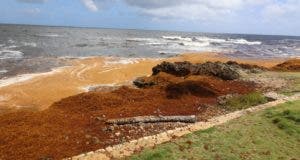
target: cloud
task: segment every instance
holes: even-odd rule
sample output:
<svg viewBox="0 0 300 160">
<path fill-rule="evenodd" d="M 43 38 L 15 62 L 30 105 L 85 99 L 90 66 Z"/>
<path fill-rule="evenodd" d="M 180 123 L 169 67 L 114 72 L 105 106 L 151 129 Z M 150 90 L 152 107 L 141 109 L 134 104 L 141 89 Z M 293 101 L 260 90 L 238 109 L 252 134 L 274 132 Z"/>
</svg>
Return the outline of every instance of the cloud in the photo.
<svg viewBox="0 0 300 160">
<path fill-rule="evenodd" d="M 296 0 L 289 0 L 285 3 L 276 3 L 267 5 L 263 11 L 263 16 L 265 20 L 276 20 L 294 18 L 300 18 L 300 9 L 299 11 L 300 5 L 300 1 Z"/>
<path fill-rule="evenodd" d="M 138 8 L 140 12 L 144 14 L 152 17 L 156 19 L 161 19 L 165 20 L 168 19 L 173 20 L 175 19 L 183 21 L 185 20 L 190 21 L 195 21 L 200 20 L 204 21 L 215 20 L 221 20 L 224 16 L 229 17 L 234 16 L 234 11 L 242 9 L 244 4 L 244 0 L 171 0 L 173 1 L 165 0 L 141 0 L 137 1 L 133 0 L 124 0 L 129 5 Z"/>
<path fill-rule="evenodd" d="M 40 13 L 42 11 L 38 8 L 32 8 L 28 9 L 25 9 L 21 11 L 25 14 L 32 15 L 36 15 Z"/>
<path fill-rule="evenodd" d="M 81 0 L 83 4 L 84 4 L 87 9 L 93 12 L 97 12 L 99 10 L 97 5 L 94 0 Z"/>
<path fill-rule="evenodd" d="M 46 0 L 18 0 L 16 1 L 27 3 L 44 3 L 48 1 Z"/>
<path fill-rule="evenodd" d="M 137 8 L 139 12 L 143 14 L 151 17 L 154 19 L 168 20 L 193 21 L 200 21 L 219 22 L 246 21 L 265 21 L 269 20 L 278 19 L 278 16 L 284 17 L 287 19 L 292 19 L 296 20 L 294 15 L 300 15 L 300 0 L 233 0 L 167 0 L 124 0 L 127 5 Z"/>
</svg>

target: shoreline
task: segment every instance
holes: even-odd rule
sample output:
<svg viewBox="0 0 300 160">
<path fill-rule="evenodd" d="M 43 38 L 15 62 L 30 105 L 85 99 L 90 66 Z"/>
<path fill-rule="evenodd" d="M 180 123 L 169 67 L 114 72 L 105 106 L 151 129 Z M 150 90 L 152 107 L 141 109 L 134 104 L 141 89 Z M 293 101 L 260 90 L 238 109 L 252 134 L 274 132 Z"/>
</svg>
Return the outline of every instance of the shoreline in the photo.
<svg viewBox="0 0 300 160">
<path fill-rule="evenodd" d="M 122 85 L 131 85 L 131 82 L 134 78 L 147 75 L 151 75 L 151 71 L 152 67 L 163 61 L 168 61 L 172 62 L 181 61 L 189 61 L 193 63 L 202 63 L 206 61 L 220 61 L 224 62 L 229 60 L 233 60 L 242 63 L 263 65 L 265 67 L 271 67 L 284 61 L 284 59 L 261 60 L 243 59 L 227 57 L 220 53 L 205 52 L 201 53 L 183 53 L 177 56 L 168 58 L 127 58 L 121 57 L 99 56 L 76 58 L 71 58 L 70 65 L 56 68 L 49 72 L 40 73 L 26 74 L 2 80 L 0 80 L 0 94 L 3 95 L 0 100 L 0 115 L 2 110 L 4 113 L 6 109 L 12 110 L 16 109 L 29 108 L 36 110 L 42 110 L 48 108 L 51 104 L 64 98 L 84 92 L 86 87 L 109 84 Z"/>
<path fill-rule="evenodd" d="M 245 63 L 259 64 L 263 61 L 239 60 L 240 64 L 229 60 L 234 60 L 216 53 L 209 53 L 195 54 L 185 54 L 167 59 L 135 59 L 109 58 L 109 62 L 103 57 L 95 57 L 81 60 L 75 59 L 70 66 L 56 73 L 39 77 L 17 84 L 0 88 L 0 111 L 5 114 L 0 114 L 1 133 L 0 139 L 4 140 L 0 146 L 3 158 L 18 159 L 26 159 L 50 157 L 56 159 L 60 159 L 108 147 L 120 144 L 141 138 L 158 134 L 177 128 L 186 127 L 187 123 L 175 123 L 171 122 L 161 123 L 146 123 L 119 125 L 111 125 L 106 122 L 112 119 L 121 119 L 134 117 L 153 116 L 159 117 L 164 116 L 194 116 L 196 122 L 205 122 L 214 117 L 278 99 L 281 87 L 287 88 L 289 83 L 292 83 L 292 79 L 285 79 L 288 72 L 281 72 L 277 69 L 296 69 L 294 75 L 288 75 L 297 79 L 299 77 L 300 61 L 296 60 L 287 61 L 277 66 L 276 70 Z M 264 65 L 270 67 L 278 64 L 279 60 L 265 61 Z M 283 84 L 277 88 L 275 84 L 283 79 Z M 297 91 L 297 83 L 293 83 L 294 87 L 290 92 Z M 5 113 L 3 108 L 8 106 L 12 108 Z M 20 144 L 25 147 L 19 148 Z M 165 60 L 169 62 L 161 62 Z"/>
</svg>

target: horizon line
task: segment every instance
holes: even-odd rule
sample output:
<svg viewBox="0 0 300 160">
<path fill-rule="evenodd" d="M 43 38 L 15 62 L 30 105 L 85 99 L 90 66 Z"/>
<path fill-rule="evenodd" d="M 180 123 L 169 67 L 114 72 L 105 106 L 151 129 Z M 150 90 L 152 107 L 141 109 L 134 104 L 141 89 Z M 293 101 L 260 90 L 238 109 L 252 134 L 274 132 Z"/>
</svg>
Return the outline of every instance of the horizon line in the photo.
<svg viewBox="0 0 300 160">
<path fill-rule="evenodd" d="M 63 25 L 53 25 L 39 24 L 35 24 L 17 23 L 5 23 L 0 22 L 0 25 L 8 25 L 31 26 L 50 27 L 58 27 L 73 28 L 97 29 L 111 29 L 128 30 L 132 30 L 151 31 L 155 31 L 170 32 L 174 32 L 193 33 L 201 33 L 216 34 L 220 34 L 227 35 L 225 34 L 238 35 L 244 35 L 263 36 L 277 36 L 294 37 L 300 37 L 300 35 L 296 35 L 272 34 L 268 34 L 250 33 L 241 33 L 223 32 L 209 32 L 193 31 L 175 30 L 154 29 L 150 29 L 134 28 L 125 28 L 111 27 L 107 27 L 81 26 Z"/>
</svg>

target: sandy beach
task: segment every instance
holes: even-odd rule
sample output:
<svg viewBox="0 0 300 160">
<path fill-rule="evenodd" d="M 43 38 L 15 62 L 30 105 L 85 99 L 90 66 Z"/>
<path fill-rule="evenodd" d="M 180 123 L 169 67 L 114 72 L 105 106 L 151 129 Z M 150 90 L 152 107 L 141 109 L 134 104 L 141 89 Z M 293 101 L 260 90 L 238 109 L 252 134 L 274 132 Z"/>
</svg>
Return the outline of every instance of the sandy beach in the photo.
<svg viewBox="0 0 300 160">
<path fill-rule="evenodd" d="M 0 94 L 0 105 L 1 109 L 0 122 L 2 127 L 1 136 L 5 141 L 0 147 L 2 158 L 23 158 L 27 159 L 49 157 L 59 159 L 69 157 L 103 148 L 170 130 L 188 125 L 184 123 L 161 123 L 117 125 L 106 124 L 106 120 L 140 116 L 185 116 L 194 115 L 196 121 L 206 121 L 211 118 L 232 112 L 232 110 L 220 107 L 224 97 L 238 96 L 251 95 L 260 97 L 256 91 L 266 92 L 276 90 L 287 86 L 293 81 L 279 77 L 274 77 L 279 70 L 284 69 L 288 71 L 299 71 L 299 60 L 286 61 L 286 59 L 242 59 L 227 57 L 220 53 L 205 52 L 207 53 L 186 53 L 174 57 L 157 59 L 153 58 L 92 57 L 77 59 L 70 59 L 69 66 L 58 68 L 46 73 L 22 75 L 1 81 Z M 18 148 L 19 144 L 27 146 Z M 268 102 L 266 98 L 261 102 Z M 272 71 L 276 65 L 276 70 Z M 278 82 L 283 82 L 279 86 Z M 11 154 L 12 150 L 16 154 Z"/>
<path fill-rule="evenodd" d="M 151 74 L 151 68 L 162 61 L 168 61 L 172 62 L 181 61 L 189 61 L 195 63 L 199 63 L 207 61 L 220 61 L 225 62 L 230 59 L 242 63 L 255 64 L 267 67 L 271 67 L 285 60 L 282 59 L 262 60 L 232 59 L 218 53 L 186 53 L 179 56 L 162 59 L 153 59 L 149 58 L 145 59 L 139 58 L 98 57 L 93 57 L 81 59 L 74 59 L 70 61 L 71 65 L 69 66 L 56 69 L 50 72 L 38 74 L 30 74 L 15 78 L 0 81 L 0 113 L 2 113 L 19 109 L 41 110 L 45 109 L 53 103 L 63 98 L 85 92 L 89 86 L 106 85 L 131 85 L 133 80 L 137 77 Z"/>
</svg>

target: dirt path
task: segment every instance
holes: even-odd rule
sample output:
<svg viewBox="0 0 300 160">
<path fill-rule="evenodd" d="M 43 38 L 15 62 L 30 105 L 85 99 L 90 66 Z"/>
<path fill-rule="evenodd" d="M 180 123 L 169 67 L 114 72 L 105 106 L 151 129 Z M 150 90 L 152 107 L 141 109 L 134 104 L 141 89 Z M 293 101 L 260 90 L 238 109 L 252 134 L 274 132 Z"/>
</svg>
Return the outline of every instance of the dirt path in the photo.
<svg viewBox="0 0 300 160">
<path fill-rule="evenodd" d="M 116 159 L 120 159 L 131 155 L 138 151 L 142 150 L 144 148 L 152 147 L 159 144 L 169 141 L 175 137 L 179 137 L 198 130 L 202 130 L 210 128 L 214 126 L 223 124 L 229 121 L 240 117 L 244 115 L 262 110 L 290 101 L 298 100 L 300 99 L 300 95 L 299 93 L 293 96 L 282 98 L 275 101 L 260 105 L 247 109 L 234 112 L 224 115 L 213 118 L 206 122 L 198 122 L 194 124 L 172 130 L 155 135 L 151 136 L 145 137 L 135 140 L 121 144 L 105 148 L 106 149 L 100 149 L 96 151 L 83 154 L 67 159 L 82 160 L 95 160 L 99 159 L 103 160 Z"/>
</svg>

